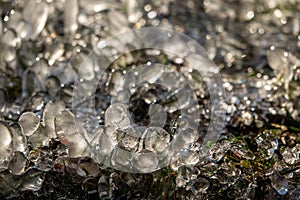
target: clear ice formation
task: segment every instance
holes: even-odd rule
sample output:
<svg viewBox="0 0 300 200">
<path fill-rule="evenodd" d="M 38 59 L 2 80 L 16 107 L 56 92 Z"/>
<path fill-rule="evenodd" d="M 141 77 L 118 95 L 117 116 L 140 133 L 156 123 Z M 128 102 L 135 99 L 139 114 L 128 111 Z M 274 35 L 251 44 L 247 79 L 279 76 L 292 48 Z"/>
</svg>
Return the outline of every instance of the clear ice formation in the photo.
<svg viewBox="0 0 300 200">
<path fill-rule="evenodd" d="M 90 157 L 113 168 L 129 172 L 149 173 L 168 165 L 177 173 L 176 178 L 177 187 L 184 186 L 195 194 L 206 193 L 211 183 L 205 177 L 214 179 L 225 185 L 235 186 L 239 178 L 243 181 L 240 170 L 232 168 L 229 163 L 221 163 L 227 159 L 229 151 L 242 160 L 238 165 L 246 167 L 257 158 L 245 147 L 230 140 L 223 140 L 215 144 L 207 143 L 218 135 L 219 131 L 202 141 L 202 128 L 198 129 L 199 119 L 195 116 L 216 117 L 212 124 L 216 127 L 221 127 L 223 119 L 217 117 L 218 110 L 207 111 L 211 108 L 198 104 L 198 100 L 203 100 L 206 96 L 201 84 L 203 80 L 192 68 L 186 67 L 186 60 L 198 64 L 204 74 L 216 74 L 206 56 L 193 53 L 196 48 L 181 40 L 178 35 L 149 33 L 144 41 L 137 40 L 133 34 L 126 34 L 116 40 L 106 40 L 102 39 L 123 31 L 128 31 L 131 26 L 139 28 L 146 26 L 155 26 L 173 28 L 180 32 L 187 32 L 182 25 L 174 27 L 171 20 L 176 20 L 172 14 L 177 12 L 178 2 L 164 0 L 157 13 L 154 4 L 143 5 L 142 1 L 128 0 L 120 1 L 66 0 L 62 3 L 58 1 L 15 1 L 16 9 L 10 10 L 0 23 L 1 50 L 0 61 L 1 79 L 0 99 L 0 196 L 26 190 L 38 191 L 42 185 L 44 173 L 53 169 L 62 171 L 65 165 L 73 169 L 79 176 L 93 176 L 99 173 L 98 164 L 93 161 L 82 160 L 78 163 L 74 163 L 73 157 Z M 225 82 L 223 86 L 230 95 L 222 108 L 227 109 L 226 121 L 236 128 L 240 126 L 262 128 L 268 121 L 267 115 L 289 115 L 295 120 L 299 120 L 300 100 L 300 62 L 296 54 L 299 47 L 299 17 L 287 10 L 281 10 L 282 1 L 263 1 L 262 6 L 271 10 L 267 13 L 261 13 L 252 1 L 241 1 L 238 7 L 219 0 L 210 0 L 203 3 L 203 14 L 213 21 L 205 24 L 196 20 L 197 27 L 189 33 L 197 39 L 205 37 L 205 45 L 210 59 L 222 57 L 221 68 L 229 69 L 239 69 L 240 60 L 248 58 L 247 45 L 253 47 L 253 61 L 247 63 L 250 79 L 224 77 Z M 275 161 L 272 172 L 267 175 L 271 181 L 271 185 L 278 194 L 285 195 L 290 191 L 290 199 L 299 199 L 299 188 L 289 188 L 289 180 L 294 174 L 282 175 L 278 172 L 299 163 L 299 144 L 292 146 L 286 138 L 297 138 L 294 134 L 283 133 L 281 138 L 273 132 L 261 132 L 253 138 L 258 154 L 264 162 Z M 142 66 L 134 66 L 131 70 L 127 70 L 128 64 L 133 63 L 140 54 L 129 53 L 132 49 L 159 44 L 159 49 L 146 51 L 147 56 L 153 55 L 170 60 L 177 65 L 162 67 L 151 61 Z M 103 175 L 99 181 L 98 190 L 100 197 L 108 195 L 109 183 Z M 87 98 L 96 93 L 97 81 L 106 80 L 108 91 L 101 90 L 97 100 Z M 104 73 L 102 79 L 100 73 L 126 49 L 127 56 L 122 57 L 109 73 Z M 137 109 L 139 103 L 148 106 L 145 116 L 140 122 L 135 115 L 142 111 Z M 242 33 L 236 33 L 237 26 L 229 26 L 233 22 L 246 24 Z M 224 92 L 211 81 L 204 80 L 217 91 L 217 96 L 223 96 Z M 15 88 L 22 91 L 19 99 L 11 103 Z M 267 64 L 271 69 L 271 75 L 265 75 L 261 67 Z M 181 51 L 182 57 L 160 51 L 165 48 L 171 52 Z M 61 143 L 54 151 L 49 150 L 56 138 Z M 74 88 L 72 84 L 79 77 L 78 93 L 72 93 Z M 245 194 L 255 187 L 256 183 L 250 183 Z M 10 73 L 20 76 L 22 81 L 14 80 Z M 186 1 L 190 11 L 195 2 Z M 63 15 L 63 21 L 56 21 L 57 14 Z M 204 35 L 198 34 L 198 29 L 207 29 Z M 161 12 L 171 17 L 161 20 Z M 220 23 L 224 19 L 228 20 L 228 27 Z M 240 36 L 247 37 L 247 42 L 239 41 Z M 190 89 L 197 91 L 197 97 L 191 95 Z M 293 38 L 286 48 L 287 37 Z M 178 76 L 179 72 L 185 74 L 187 79 Z M 170 116 L 175 115 L 179 120 L 170 120 Z M 59 157 L 54 162 L 53 151 Z M 90 104 L 98 104 L 97 111 Z M 192 21 L 188 20 L 189 26 L 195 26 Z M 212 104 L 219 100 L 211 97 Z M 162 42 L 165 38 L 170 38 L 168 43 Z M 91 55 L 85 48 L 94 50 Z M 266 56 L 266 60 L 260 59 L 261 55 Z M 180 70 L 173 68 L 180 64 Z M 199 176 L 201 170 L 205 178 Z M 206 170 L 198 169 L 204 165 Z M 166 123 L 171 127 L 162 127 Z M 191 116 L 183 116 L 186 112 Z M 282 159 L 277 157 L 280 152 Z M 268 27 L 269 23 L 275 27 Z M 159 94 L 154 93 L 157 88 Z M 144 10 L 147 16 L 143 16 Z M 206 124 L 205 119 L 201 123 Z"/>
</svg>

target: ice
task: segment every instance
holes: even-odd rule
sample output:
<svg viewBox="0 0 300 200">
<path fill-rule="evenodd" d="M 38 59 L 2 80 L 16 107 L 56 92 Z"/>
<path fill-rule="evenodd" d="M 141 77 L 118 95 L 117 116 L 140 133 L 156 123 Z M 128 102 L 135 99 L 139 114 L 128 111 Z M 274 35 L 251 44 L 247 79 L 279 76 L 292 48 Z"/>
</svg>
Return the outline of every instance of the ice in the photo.
<svg viewBox="0 0 300 200">
<path fill-rule="evenodd" d="M 18 40 L 17 40 L 15 32 L 12 30 L 7 30 L 3 35 L 1 39 L 1 43 L 8 47 L 13 47 L 17 46 L 18 42 Z"/>
<path fill-rule="evenodd" d="M 133 154 L 130 152 L 126 150 L 119 148 L 115 148 L 112 152 L 111 159 L 111 163 L 114 168 L 120 170 L 129 172 L 132 171 L 132 164 Z"/>
<path fill-rule="evenodd" d="M 158 162 L 156 153 L 151 151 L 143 151 L 143 152 L 136 154 L 134 158 L 134 166 L 139 172 L 143 173 L 147 173 L 152 172 L 158 169 Z"/>
<path fill-rule="evenodd" d="M 85 136 L 87 136 L 85 131 L 80 121 L 76 119 L 73 113 L 67 110 L 64 110 L 57 114 L 54 121 L 56 134 L 59 140 L 64 144 L 68 146 L 69 150 L 69 155 L 72 157 L 81 157 L 89 155 L 87 154 L 90 149 Z"/>
<path fill-rule="evenodd" d="M 268 198 L 274 199 L 281 194 L 287 193 L 281 198 L 299 199 L 298 185 L 299 141 L 298 127 L 300 104 L 300 63 L 297 57 L 300 43 L 298 5 L 292 0 L 264 0 L 258 6 L 254 0 L 230 1 L 215 0 L 153 1 L 123 0 L 119 1 L 71 0 L 56 1 L 50 0 L 3 0 L 1 4 L 0 34 L 1 38 L 0 67 L 0 198 L 67 198 L 75 199 L 79 197 L 94 198 L 99 177 L 98 192 L 101 199 L 127 198 L 134 199 L 178 198 L 183 195 L 185 199 L 256 198 L 262 193 Z M 219 72 L 204 54 L 204 49 L 197 55 L 198 47 L 189 41 L 183 41 L 174 34 L 153 34 L 149 26 L 168 28 L 191 37 L 201 45 L 205 44 L 210 58 L 215 61 L 225 82 L 223 86 L 228 94 L 224 94 L 211 76 Z M 212 104 L 221 100 L 213 97 L 211 91 L 222 97 L 229 96 L 222 108 L 228 105 L 226 126 L 221 131 L 222 122 Z M 109 37 L 133 27 L 136 34 L 122 34 L 114 40 Z M 137 36 L 144 27 L 147 33 L 141 42 Z M 214 144 L 208 140 L 216 141 L 220 133 L 222 138 Z M 89 158 L 72 158 L 85 156 L 95 159 L 99 164 Z M 41 186 L 41 181 L 45 175 L 47 181 Z M 145 45 L 159 48 L 143 49 Z M 197 66 L 190 66 L 189 60 L 195 62 Z M 80 91 L 73 96 L 72 89 Z M 291 191 L 287 192 L 287 179 Z M 201 69 L 200 75 L 194 68 Z M 102 73 L 107 64 L 111 65 Z M 78 79 L 79 85 L 73 84 Z M 264 131 L 270 127 L 272 131 Z M 277 131 L 278 125 L 282 131 Z"/>
<path fill-rule="evenodd" d="M 39 83 L 36 75 L 34 71 L 28 69 L 28 70 L 25 71 L 23 75 L 22 86 L 22 95 L 23 97 L 27 97 L 32 96 L 35 90 L 38 90 L 39 86 Z"/>
<path fill-rule="evenodd" d="M 179 152 L 184 149 L 189 147 L 190 143 L 187 143 L 186 140 L 179 135 L 178 135 L 174 137 L 170 145 L 171 151 L 169 153 L 170 155 L 169 156 L 174 158 L 177 159 L 178 155 Z"/>
<path fill-rule="evenodd" d="M 21 18 L 19 18 L 17 22 L 17 23 L 19 23 L 14 26 L 14 30 L 17 32 L 18 36 L 22 39 L 28 39 L 31 35 L 33 32 L 31 24 L 28 21 Z"/>
<path fill-rule="evenodd" d="M 292 165 L 298 162 L 299 160 L 299 148 L 300 147 L 296 146 L 292 148 L 286 147 L 285 148 L 281 154 L 283 157 L 284 161 L 288 164 Z"/>
<path fill-rule="evenodd" d="M 67 0 L 65 1 L 64 18 L 64 34 L 67 36 L 74 34 L 78 26 L 77 22 L 78 10 L 79 12 L 78 0 Z"/>
<path fill-rule="evenodd" d="M 13 150 L 13 136 L 7 124 L 3 122 L 0 121 L 0 168 L 7 167 L 7 161 L 11 155 Z"/>
<path fill-rule="evenodd" d="M 137 151 L 139 142 L 139 137 L 138 133 L 137 133 L 133 130 L 128 130 L 128 128 L 124 134 L 124 135 L 120 140 L 120 144 L 118 145 L 120 145 L 126 149 L 127 150 L 133 152 Z"/>
<path fill-rule="evenodd" d="M 144 141 L 145 149 L 155 152 L 163 152 L 168 147 L 170 140 L 170 134 L 162 128 L 158 127 L 149 127 L 145 132 L 145 137 Z"/>
<path fill-rule="evenodd" d="M 0 24 L 0 38 L 3 34 L 3 24 L 1 19 Z"/>
<path fill-rule="evenodd" d="M 241 6 L 238 12 L 238 18 L 243 21 L 249 21 L 254 18 L 255 15 L 254 10 L 254 1 L 242 1 Z"/>
<path fill-rule="evenodd" d="M 112 75 L 111 82 L 112 86 L 113 84 L 113 90 L 111 91 L 111 95 L 118 98 L 119 94 L 125 93 L 128 91 L 124 90 L 124 83 L 125 81 L 122 76 L 123 75 L 122 72 L 118 71 L 116 72 Z"/>
<path fill-rule="evenodd" d="M 166 122 L 167 117 L 167 113 L 165 111 L 164 107 L 158 104 L 150 104 L 149 110 L 150 122 L 149 126 L 152 126 L 163 127 Z"/>
<path fill-rule="evenodd" d="M 186 127 L 188 128 L 184 128 L 179 131 L 179 133 L 178 133 L 181 137 L 186 143 L 190 144 L 197 141 L 199 137 L 199 133 L 194 129 L 190 127 Z"/>
<path fill-rule="evenodd" d="M 77 74 L 73 67 L 72 67 L 71 63 L 67 62 L 65 62 L 61 61 L 56 63 L 54 68 L 51 69 L 51 75 L 57 78 L 60 82 L 62 84 L 65 86 L 66 86 L 72 83 L 76 80 L 77 76 Z M 49 72 L 48 75 L 47 73 L 48 77 L 49 77 Z"/>
<path fill-rule="evenodd" d="M 276 76 L 282 75 L 280 74 L 283 73 L 287 70 L 288 70 L 288 58 L 289 57 L 285 56 L 285 51 L 281 49 L 276 48 L 272 50 L 269 50 L 267 53 L 267 55 L 268 63 L 272 69 L 273 69 Z"/>
<path fill-rule="evenodd" d="M 187 149 L 185 149 L 181 151 L 179 159 L 184 165 L 194 165 L 198 163 L 199 161 L 199 154 L 196 152 L 191 151 Z"/>
<path fill-rule="evenodd" d="M 45 53 L 45 57 L 48 61 L 48 64 L 51 66 L 55 64 L 59 58 L 63 55 L 65 51 L 65 47 L 63 43 L 58 43 L 54 44 L 49 47 L 48 48 L 46 52 Z"/>
<path fill-rule="evenodd" d="M 235 156 L 236 156 L 242 159 L 253 160 L 255 159 L 255 155 L 250 151 L 243 148 L 241 148 L 243 147 L 239 145 L 235 145 L 231 147 L 230 150 L 231 152 L 235 154 Z"/>
<path fill-rule="evenodd" d="M 48 9 L 47 5 L 43 2 L 42 3 L 38 3 L 34 0 L 30 0 L 27 5 L 23 10 L 23 14 L 17 11 L 12 15 L 8 23 L 9 27 L 15 30 L 19 38 L 24 39 L 36 39 L 36 38 L 40 33 L 44 27 L 46 23 L 48 13 Z"/>
<path fill-rule="evenodd" d="M 7 99 L 7 94 L 6 90 L 5 90 L 2 88 L 0 88 L 0 115 L 2 115 L 2 114 L 5 110 Z"/>
<path fill-rule="evenodd" d="M 126 1 L 127 5 L 128 21 L 131 23 L 135 23 L 139 20 L 142 15 L 142 13 L 138 10 L 140 9 L 138 9 L 140 5 L 138 4 L 141 3 L 135 0 L 128 0 Z"/>
<path fill-rule="evenodd" d="M 46 89 L 45 84 L 46 80 L 50 74 L 50 70 L 48 65 L 45 60 L 40 60 L 33 65 L 32 69 L 35 73 L 37 79 L 39 83 L 39 88 L 36 87 L 35 89 L 37 90 L 40 89 L 41 91 L 45 91 Z M 26 51 L 27 56 L 28 55 L 28 51 Z"/>
<path fill-rule="evenodd" d="M 21 125 L 23 132 L 28 138 L 32 146 L 36 147 L 40 145 L 47 145 L 49 141 L 47 140 L 49 139 L 46 134 L 43 130 L 40 125 L 40 117 L 36 114 L 32 112 L 24 112 L 19 119 L 19 124 Z"/>
<path fill-rule="evenodd" d="M 113 9 L 118 8 L 119 4 L 114 1 L 109 1 L 109 2 L 102 0 L 98 1 L 90 0 L 79 0 L 79 3 L 81 7 L 87 11 L 92 12 L 100 12 L 109 9 Z"/>
<path fill-rule="evenodd" d="M 57 101 L 50 101 L 45 107 L 43 114 L 43 123 L 47 134 L 50 138 L 52 137 L 56 137 L 55 130 L 54 120 L 57 114 L 62 111 L 66 109 L 64 102 L 60 100 L 55 100 Z"/>
<path fill-rule="evenodd" d="M 158 82 L 159 83 L 163 85 L 169 89 L 170 90 L 174 91 L 179 88 L 180 84 L 181 80 L 180 82 L 180 77 L 178 73 L 174 71 L 166 71 L 165 73 L 164 71 L 160 78 Z"/>
<path fill-rule="evenodd" d="M 130 125 L 130 120 L 128 112 L 126 107 L 122 104 L 114 104 L 107 108 L 107 109 L 105 113 L 105 125 L 108 126 L 108 125 L 115 126 L 123 130 L 129 127 Z"/>
<path fill-rule="evenodd" d="M 13 135 L 13 147 L 14 151 L 26 152 L 27 148 L 27 141 L 26 137 L 23 132 L 21 125 L 17 123 L 14 123 L 10 125 L 10 129 Z"/>
<path fill-rule="evenodd" d="M 18 175 L 22 174 L 25 170 L 25 168 L 28 162 L 26 157 L 22 152 L 16 151 L 12 156 L 11 160 L 10 160 L 8 168 L 14 175 Z"/>
<path fill-rule="evenodd" d="M 162 65 L 158 64 L 152 64 L 150 65 L 145 65 L 140 67 L 136 69 L 135 73 L 137 74 L 136 79 L 136 84 L 137 86 L 141 85 L 141 84 L 146 82 L 151 83 L 155 83 L 162 75 L 164 71 L 164 69 Z"/>
<path fill-rule="evenodd" d="M 263 155 L 267 158 L 265 159 L 271 158 L 276 150 L 278 149 L 278 139 L 274 135 L 267 133 L 262 133 L 256 136 L 256 142 L 258 146 L 259 150 L 261 150 Z"/>
<path fill-rule="evenodd" d="M 98 67 L 99 68 L 98 62 L 95 57 L 91 56 L 88 56 L 88 57 L 84 59 L 80 67 L 79 76 L 79 78 L 84 80 L 85 81 L 92 81 L 94 78 L 96 74 L 95 71 Z"/>
<path fill-rule="evenodd" d="M 288 190 L 288 181 L 283 177 L 275 172 L 271 177 L 270 176 L 272 187 L 279 193 L 277 194 L 283 195 L 287 194 Z"/>
<path fill-rule="evenodd" d="M 35 133 L 27 137 L 28 141 L 28 142 L 32 147 L 37 148 L 37 147 L 45 145 L 46 147 L 49 143 L 49 138 L 46 133 L 42 128 L 38 128 L 40 129 L 36 129 L 38 130 L 34 132 Z"/>
<path fill-rule="evenodd" d="M 226 152 L 230 149 L 231 145 L 232 144 L 228 141 L 222 141 L 222 142 L 215 144 L 209 149 L 208 154 L 208 159 L 211 161 L 215 162 L 219 162 L 224 157 Z"/>
<path fill-rule="evenodd" d="M 8 62 L 12 62 L 16 57 L 16 52 L 15 48 L 18 44 L 17 36 L 13 30 L 7 30 L 3 35 L 1 39 L 1 43 L 0 44 L 3 49 L 3 53 L 1 55 L 1 60 Z"/>
<path fill-rule="evenodd" d="M 39 115 L 36 114 L 32 112 L 24 112 L 20 117 L 18 123 L 22 126 L 23 132 L 26 136 L 30 136 L 34 134 L 36 132 L 40 125 L 40 119 Z"/>
<path fill-rule="evenodd" d="M 270 50 L 267 53 L 267 55 L 268 63 L 273 70 L 275 75 L 279 82 L 284 84 L 286 90 L 288 90 L 288 85 L 292 79 L 293 77 L 293 73 L 292 64 L 296 64 L 297 63 L 292 63 L 291 58 L 292 57 L 293 57 L 289 52 L 285 51 L 282 49 L 274 48 L 276 49 Z"/>
<path fill-rule="evenodd" d="M 112 151 L 116 144 L 113 143 L 110 137 L 110 136 L 107 135 L 106 131 L 102 133 L 101 134 L 99 138 L 98 144 L 99 146 L 100 156 L 102 157 L 106 155 L 109 155 Z"/>
<path fill-rule="evenodd" d="M 44 2 L 39 2 L 38 4 L 36 0 L 29 0 L 24 9 L 23 10 L 23 15 L 25 19 L 31 23 L 31 28 L 32 32 L 30 35 L 30 39 L 34 40 L 40 33 L 43 29 L 46 23 L 48 17 L 48 13 L 49 9 L 47 4 Z"/>
<path fill-rule="evenodd" d="M 116 34 L 124 32 L 127 30 L 129 30 L 129 27 L 127 19 L 125 15 L 117 10 L 111 10 L 108 14 L 109 23 L 110 27 L 110 30 L 112 34 Z"/>
</svg>

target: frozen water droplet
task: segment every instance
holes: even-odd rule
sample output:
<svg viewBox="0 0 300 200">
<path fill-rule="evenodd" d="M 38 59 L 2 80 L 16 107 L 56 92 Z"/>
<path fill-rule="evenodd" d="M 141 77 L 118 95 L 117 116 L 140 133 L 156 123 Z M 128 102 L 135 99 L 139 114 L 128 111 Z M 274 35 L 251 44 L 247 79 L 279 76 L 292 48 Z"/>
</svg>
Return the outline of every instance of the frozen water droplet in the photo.
<svg viewBox="0 0 300 200">
<path fill-rule="evenodd" d="M 18 151 L 16 151 L 13 155 L 9 163 L 8 169 L 12 171 L 13 174 L 18 175 L 22 174 L 24 171 L 27 163 L 27 159 L 24 154 Z"/>
<path fill-rule="evenodd" d="M 32 34 L 30 35 L 30 39 L 35 40 L 36 38 L 40 33 L 43 29 L 46 23 L 48 16 L 48 5 L 44 2 L 39 2 L 38 4 L 36 0 L 30 0 L 26 5 L 23 10 L 23 15 L 25 19 L 31 23 L 32 29 Z"/>
<path fill-rule="evenodd" d="M 112 152 L 112 151 L 115 146 L 115 145 L 112 141 L 110 137 L 107 135 L 106 131 L 102 133 L 99 138 L 99 148 L 100 154 L 101 156 L 106 155 L 107 155 Z"/>
<path fill-rule="evenodd" d="M 79 79 L 83 79 L 85 81 L 90 81 L 94 79 L 95 75 L 95 69 L 99 67 L 98 62 L 95 56 L 87 56 L 89 57 L 85 58 L 80 66 L 79 75 Z"/>
<path fill-rule="evenodd" d="M 23 130 L 23 132 L 26 136 L 30 136 L 36 132 L 40 124 L 40 117 L 36 114 L 32 112 L 24 112 L 20 117 L 18 123 L 22 126 Z"/>
<path fill-rule="evenodd" d="M 0 121 L 0 168 L 2 163 L 2 162 L 9 157 L 12 153 L 12 145 L 13 137 L 11 132 L 9 128 L 5 123 Z"/>
<path fill-rule="evenodd" d="M 150 121 L 151 119 L 150 126 L 152 126 L 163 127 L 163 126 L 165 123 L 167 118 L 167 114 L 162 106 L 158 104 L 150 104 L 149 111 Z"/>
<path fill-rule="evenodd" d="M 272 157 L 276 149 L 277 151 L 278 147 L 278 139 L 273 135 L 266 133 L 261 133 L 256 137 L 256 141 L 258 145 L 258 147 L 266 157 L 266 159 L 268 159 Z"/>
<path fill-rule="evenodd" d="M 269 50 L 267 53 L 268 64 L 270 65 L 270 66 L 274 71 L 277 76 L 280 72 L 281 74 L 283 69 L 284 70 L 286 67 L 287 69 L 288 61 L 287 57 L 284 56 L 284 50 L 276 48 L 273 50 Z"/>
<path fill-rule="evenodd" d="M 113 9 L 118 8 L 118 4 L 114 0 L 112 1 L 106 2 L 108 1 L 103 1 L 85 0 L 79 0 L 79 3 L 82 8 L 86 11 L 91 12 L 100 12 L 104 10 L 111 9 Z"/>
<path fill-rule="evenodd" d="M 1 19 L 0 24 L 0 38 L 3 34 L 3 24 Z"/>
<path fill-rule="evenodd" d="M 78 0 L 67 0 L 65 1 L 64 18 L 64 31 L 66 36 L 70 34 L 73 34 L 76 30 L 78 26 L 77 21 L 78 10 L 79 10 L 78 4 Z"/>
<path fill-rule="evenodd" d="M 45 107 L 43 114 L 43 121 L 47 134 L 50 138 L 52 138 L 56 137 L 55 130 L 54 119 L 58 113 L 66 109 L 65 104 L 61 101 L 50 101 Z"/>
<path fill-rule="evenodd" d="M 75 157 L 88 156 L 87 152 L 90 150 L 85 137 L 86 135 L 84 128 L 82 126 L 81 122 L 75 118 L 74 114 L 67 110 L 64 110 L 57 114 L 55 118 L 55 128 L 57 136 L 61 142 L 69 147 L 69 155 L 73 157 Z"/>
<path fill-rule="evenodd" d="M 147 82 L 152 84 L 156 82 L 163 73 L 164 71 L 161 65 L 155 64 L 149 65 L 151 66 L 146 65 L 142 67 L 137 68 L 137 71 L 136 71 L 138 74 L 136 82 L 136 85 L 140 85 L 144 82 Z"/>
<path fill-rule="evenodd" d="M 123 104 L 113 104 L 106 110 L 105 115 L 105 124 L 106 126 L 110 125 L 115 126 L 121 129 L 122 130 L 127 129 L 130 125 L 130 120 L 128 112 L 126 108 Z"/>
<path fill-rule="evenodd" d="M 126 16 L 120 12 L 116 10 L 112 10 L 108 13 L 108 17 L 110 26 L 110 30 L 112 33 L 113 34 L 117 34 L 123 32 L 124 32 L 129 29 L 129 25 Z"/>
<path fill-rule="evenodd" d="M 139 6 L 141 6 L 138 1 L 133 0 L 129 0 L 127 1 L 127 5 L 128 21 L 131 23 L 136 23 L 142 15 L 142 14 L 139 9 Z"/>
<path fill-rule="evenodd" d="M 112 165 L 117 169 L 119 170 L 126 171 L 131 171 L 132 169 L 132 157 L 133 157 L 131 152 L 125 150 L 120 148 L 115 148 L 112 153 L 111 160 Z"/>
<path fill-rule="evenodd" d="M 146 173 L 152 172 L 158 169 L 158 162 L 156 153 L 151 151 L 149 152 L 142 152 L 135 155 L 134 160 L 134 166 L 139 172 Z"/>
<path fill-rule="evenodd" d="M 298 163 L 299 157 L 299 152 L 297 146 L 293 147 L 292 149 L 288 147 L 285 147 L 284 151 L 280 154 L 283 156 L 284 161 L 288 164 L 292 165 L 296 163 L 297 161 Z"/>
<path fill-rule="evenodd" d="M 179 134 L 182 138 L 182 139 L 188 143 L 192 143 L 198 140 L 199 136 L 199 134 L 195 129 L 188 127 L 186 128 L 185 128 L 181 130 L 180 130 Z"/>
<path fill-rule="evenodd" d="M 23 39 L 25 38 L 26 39 L 30 37 L 33 31 L 32 28 L 32 26 L 28 21 L 21 18 L 20 18 L 18 22 L 18 23 L 15 28 L 14 28 L 20 38 Z"/>
<path fill-rule="evenodd" d="M 49 138 L 46 134 L 46 133 L 43 128 L 39 128 L 30 136 L 28 136 L 28 140 L 29 142 L 32 146 L 32 147 L 36 148 L 40 146 L 48 146 L 49 142 Z"/>
<path fill-rule="evenodd" d="M 36 91 L 40 91 L 39 83 L 36 75 L 35 72 L 30 69 L 29 69 L 24 72 L 24 73 L 22 81 L 22 96 L 25 97 L 31 96 Z"/>
<path fill-rule="evenodd" d="M 1 88 L 0 89 L 0 116 L 5 110 L 5 108 L 7 100 L 7 94 L 6 90 L 5 90 Z"/>
<path fill-rule="evenodd" d="M 190 151 L 187 149 L 185 149 L 181 152 L 179 160 L 186 165 L 194 165 L 198 163 L 199 159 L 199 154 L 196 152 Z"/>
<path fill-rule="evenodd" d="M 288 181 L 283 177 L 278 174 L 274 174 L 270 177 L 271 179 L 271 181 L 272 187 L 279 193 L 277 194 L 284 195 L 288 192 Z"/>
<path fill-rule="evenodd" d="M 16 151 L 25 152 L 27 148 L 27 141 L 26 137 L 23 132 L 21 125 L 17 123 L 14 123 L 10 125 L 10 129 L 13 135 L 13 150 Z"/>
<path fill-rule="evenodd" d="M 134 152 L 137 150 L 139 142 L 139 137 L 138 133 L 137 133 L 133 130 L 126 130 L 126 133 L 125 131 L 124 135 L 121 140 L 120 143 L 125 149 L 129 151 Z"/>
<path fill-rule="evenodd" d="M 148 127 L 145 133 L 145 140 L 144 138 L 145 148 L 147 149 L 154 152 L 162 152 L 166 149 L 169 144 L 170 140 L 170 134 L 162 128 L 158 127 Z"/>
<path fill-rule="evenodd" d="M 285 89 L 289 90 L 288 89 L 288 85 L 290 81 L 291 81 L 293 76 L 293 71 L 291 63 L 290 65 L 292 55 L 290 56 L 289 57 L 289 53 L 281 49 L 274 48 L 276 49 L 272 50 L 269 50 L 267 53 L 268 65 L 269 63 L 270 67 L 274 70 L 274 73 L 278 80 L 279 81 L 285 84 Z"/>
<path fill-rule="evenodd" d="M 219 162 L 224 156 L 226 152 L 230 149 L 231 145 L 232 144 L 228 141 L 222 141 L 222 142 L 215 144 L 209 149 L 208 154 L 208 159 L 211 161 L 215 162 Z"/>
<path fill-rule="evenodd" d="M 48 60 L 48 63 L 50 66 L 54 65 L 55 62 L 62 56 L 65 51 L 64 44 L 60 43 L 56 43 L 58 44 L 53 44 L 48 50 L 45 54 L 45 58 Z"/>
<path fill-rule="evenodd" d="M 4 33 L 2 38 L 1 39 L 1 43 L 8 47 L 15 47 L 17 44 L 17 37 L 14 31 L 10 29 Z"/>
</svg>

